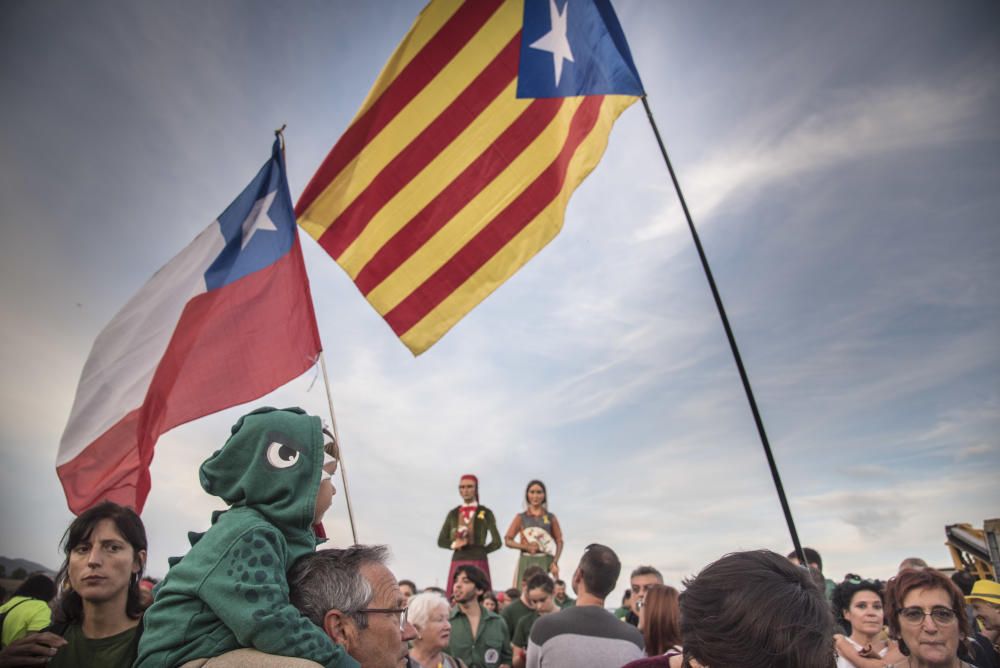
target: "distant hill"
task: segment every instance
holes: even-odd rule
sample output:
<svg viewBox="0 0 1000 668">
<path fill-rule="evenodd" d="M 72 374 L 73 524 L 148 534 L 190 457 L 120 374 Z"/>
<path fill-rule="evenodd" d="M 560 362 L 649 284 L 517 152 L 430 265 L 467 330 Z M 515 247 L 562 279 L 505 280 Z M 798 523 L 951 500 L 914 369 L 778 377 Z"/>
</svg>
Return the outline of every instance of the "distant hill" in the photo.
<svg viewBox="0 0 1000 668">
<path fill-rule="evenodd" d="M 4 556 L 0 556 L 0 564 L 4 569 L 5 573 L 4 577 L 11 578 L 13 573 L 18 569 L 22 569 L 29 574 L 36 572 L 43 572 L 51 576 L 55 576 L 56 571 L 45 566 L 26 559 L 16 558 L 9 558 Z"/>
</svg>

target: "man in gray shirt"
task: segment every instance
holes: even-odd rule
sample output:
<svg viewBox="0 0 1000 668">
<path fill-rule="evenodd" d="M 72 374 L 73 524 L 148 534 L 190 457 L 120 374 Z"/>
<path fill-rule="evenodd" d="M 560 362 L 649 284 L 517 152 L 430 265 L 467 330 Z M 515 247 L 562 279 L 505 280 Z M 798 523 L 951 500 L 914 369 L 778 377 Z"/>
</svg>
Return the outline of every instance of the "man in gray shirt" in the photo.
<svg viewBox="0 0 1000 668">
<path fill-rule="evenodd" d="M 614 551 L 603 545 L 593 544 L 587 547 L 570 582 L 577 596 L 576 606 L 538 618 L 532 628 L 527 651 L 527 668 L 554 668 L 586 666 L 590 668 L 619 668 L 624 664 L 644 657 L 644 642 L 641 633 L 629 624 L 624 624 L 604 608 L 604 600 L 615 588 L 622 566 Z"/>
</svg>

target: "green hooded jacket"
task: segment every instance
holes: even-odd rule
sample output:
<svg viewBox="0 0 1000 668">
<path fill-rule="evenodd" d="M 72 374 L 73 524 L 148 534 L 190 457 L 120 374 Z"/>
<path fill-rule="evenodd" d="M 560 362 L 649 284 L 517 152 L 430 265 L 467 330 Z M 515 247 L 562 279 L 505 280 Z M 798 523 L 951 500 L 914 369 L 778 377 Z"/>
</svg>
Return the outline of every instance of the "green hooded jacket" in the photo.
<svg viewBox="0 0 1000 668">
<path fill-rule="evenodd" d="M 188 534 L 192 547 L 182 559 L 172 558 L 170 571 L 155 592 L 155 603 L 145 612 L 136 668 L 165 668 L 179 665 L 193 659 L 214 657 L 242 647 L 251 647 L 269 654 L 306 658 L 329 667 L 347 668 L 359 665 L 346 652 L 290 603 L 287 573 L 297 558 L 315 550 L 316 538 L 312 528 L 316 499 L 321 480 L 324 442 L 321 421 L 297 408 L 285 409 L 261 408 L 239 419 L 224 447 L 206 460 L 200 468 L 200 484 L 209 493 L 223 499 L 231 508 L 213 515 L 212 526 L 203 534 Z"/>
</svg>

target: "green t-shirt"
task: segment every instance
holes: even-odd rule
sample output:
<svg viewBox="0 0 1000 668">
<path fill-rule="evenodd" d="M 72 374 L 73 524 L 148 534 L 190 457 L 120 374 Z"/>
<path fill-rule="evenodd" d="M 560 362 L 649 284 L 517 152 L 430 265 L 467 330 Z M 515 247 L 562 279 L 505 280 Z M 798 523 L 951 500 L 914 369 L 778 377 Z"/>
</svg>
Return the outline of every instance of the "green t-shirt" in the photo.
<svg viewBox="0 0 1000 668">
<path fill-rule="evenodd" d="M 74 624 L 68 627 L 63 635 L 68 644 L 61 648 L 48 664 L 48 668 L 130 668 L 135 660 L 137 653 L 139 635 L 137 626 L 110 637 L 95 639 L 86 638 L 79 625 Z"/>
<path fill-rule="evenodd" d="M 521 617 L 513 634 L 512 639 L 512 645 L 523 649 L 527 648 L 531 628 L 534 623 L 540 616 L 537 611 L 533 611 L 525 616 Z"/>
<path fill-rule="evenodd" d="M 561 603 L 558 599 L 554 599 L 556 604 L 560 609 L 564 609 L 568 607 L 572 607 L 575 606 L 575 599 L 567 595 Z"/>
<path fill-rule="evenodd" d="M 533 609 L 524 604 L 520 597 L 502 610 L 500 614 L 506 623 L 511 635 L 516 631 L 518 623 L 523 617 L 527 616 L 533 612 Z"/>
</svg>

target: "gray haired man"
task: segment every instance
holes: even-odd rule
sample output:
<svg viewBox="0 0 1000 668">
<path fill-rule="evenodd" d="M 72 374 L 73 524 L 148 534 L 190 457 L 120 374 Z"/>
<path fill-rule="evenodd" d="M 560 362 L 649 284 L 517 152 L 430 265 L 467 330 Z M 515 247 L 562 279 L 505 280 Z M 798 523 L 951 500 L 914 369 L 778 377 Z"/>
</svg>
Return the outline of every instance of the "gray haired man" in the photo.
<svg viewBox="0 0 1000 668">
<path fill-rule="evenodd" d="M 416 629 L 406 619 L 406 602 L 395 577 L 385 564 L 388 553 L 384 546 L 359 546 L 342 549 L 321 550 L 300 558 L 289 573 L 290 601 L 307 617 L 326 632 L 331 639 L 344 646 L 348 653 L 366 668 L 397 668 L 407 653 L 407 642 L 417 636 Z"/>
</svg>

